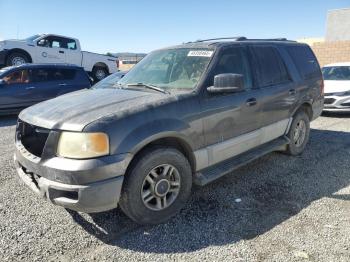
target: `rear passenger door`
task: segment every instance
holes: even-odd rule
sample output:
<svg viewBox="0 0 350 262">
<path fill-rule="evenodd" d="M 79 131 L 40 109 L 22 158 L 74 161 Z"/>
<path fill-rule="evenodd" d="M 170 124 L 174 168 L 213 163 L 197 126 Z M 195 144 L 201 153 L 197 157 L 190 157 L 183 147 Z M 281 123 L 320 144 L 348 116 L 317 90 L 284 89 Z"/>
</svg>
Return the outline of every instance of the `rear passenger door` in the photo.
<svg viewBox="0 0 350 262">
<path fill-rule="evenodd" d="M 73 68 L 59 68 L 57 69 L 53 69 L 52 72 L 53 76 L 52 74 L 53 81 L 55 85 L 55 97 L 60 95 L 81 89 L 79 81 L 76 81 L 75 79 L 78 72 L 77 69 Z"/>
<path fill-rule="evenodd" d="M 255 45 L 249 46 L 254 64 L 254 72 L 257 85 L 260 91 L 261 123 L 263 128 L 262 133 L 262 144 L 283 135 L 285 132 L 289 123 L 290 111 L 296 101 L 296 85 L 293 81 L 288 70 L 278 47 L 271 45 Z"/>
</svg>

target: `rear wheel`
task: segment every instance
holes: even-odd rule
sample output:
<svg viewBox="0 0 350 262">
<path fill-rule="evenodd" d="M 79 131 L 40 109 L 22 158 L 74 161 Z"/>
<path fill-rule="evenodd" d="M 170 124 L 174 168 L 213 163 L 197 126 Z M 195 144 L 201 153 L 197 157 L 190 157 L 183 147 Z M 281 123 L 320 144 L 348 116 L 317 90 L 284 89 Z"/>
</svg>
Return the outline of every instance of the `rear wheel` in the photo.
<svg viewBox="0 0 350 262">
<path fill-rule="evenodd" d="M 97 82 L 105 78 L 108 74 L 108 72 L 106 68 L 102 67 L 94 67 L 92 74 L 95 81 Z"/>
<path fill-rule="evenodd" d="M 10 53 L 6 60 L 6 65 L 9 66 L 16 66 L 27 63 L 29 62 L 29 58 L 24 54 L 16 52 L 12 52 L 14 53 Z"/>
<path fill-rule="evenodd" d="M 124 213 L 137 223 L 142 224 L 156 224 L 164 222 L 179 212 L 181 208 L 185 205 L 191 192 L 192 182 L 192 176 L 190 164 L 183 154 L 177 150 L 172 148 L 154 148 L 144 152 L 132 166 L 125 178 L 122 193 L 119 204 Z"/>
<path fill-rule="evenodd" d="M 309 139 L 310 127 L 310 120 L 307 114 L 303 111 L 298 111 L 295 115 L 289 131 L 287 136 L 290 140 L 290 144 L 287 147 L 286 153 L 290 154 L 291 155 L 297 155 L 301 154 L 304 150 Z"/>
</svg>

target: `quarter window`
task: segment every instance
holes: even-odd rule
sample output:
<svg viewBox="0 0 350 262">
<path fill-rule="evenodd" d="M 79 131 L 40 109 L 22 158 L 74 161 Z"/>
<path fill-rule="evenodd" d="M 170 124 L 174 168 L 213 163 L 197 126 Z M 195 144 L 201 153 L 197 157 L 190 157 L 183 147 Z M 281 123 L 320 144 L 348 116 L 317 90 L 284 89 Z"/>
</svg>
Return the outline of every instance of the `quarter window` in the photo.
<svg viewBox="0 0 350 262">
<path fill-rule="evenodd" d="M 316 58 L 310 48 L 307 46 L 299 45 L 301 46 L 290 46 L 286 48 L 293 61 L 297 68 L 300 74 L 303 79 L 311 78 L 320 76 L 320 69 Z"/>
<path fill-rule="evenodd" d="M 290 81 L 290 77 L 283 61 L 277 49 L 273 47 L 269 46 L 252 46 L 251 49 L 254 57 L 254 61 L 257 80 L 260 87 L 266 87 L 279 84 Z"/>
</svg>

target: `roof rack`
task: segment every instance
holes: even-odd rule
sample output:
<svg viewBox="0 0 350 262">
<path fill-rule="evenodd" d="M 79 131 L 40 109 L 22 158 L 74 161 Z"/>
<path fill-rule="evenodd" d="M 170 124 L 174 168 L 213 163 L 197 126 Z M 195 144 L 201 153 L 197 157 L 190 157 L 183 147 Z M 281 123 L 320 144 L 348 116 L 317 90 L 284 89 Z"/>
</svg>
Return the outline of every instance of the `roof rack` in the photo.
<svg viewBox="0 0 350 262">
<path fill-rule="evenodd" d="M 238 37 L 225 37 L 217 38 L 205 39 L 201 39 L 191 42 L 191 41 L 186 43 L 193 43 L 204 42 L 216 40 L 231 40 L 229 39 L 236 41 L 246 40 L 246 37 L 240 36 L 236 36 Z"/>
<path fill-rule="evenodd" d="M 198 40 L 191 42 L 186 42 L 189 43 L 193 43 L 204 42 L 218 40 L 225 40 L 242 41 L 248 40 L 251 41 L 292 41 L 294 40 L 289 40 L 286 38 L 279 38 L 261 39 L 249 39 L 243 36 L 238 36 L 236 37 L 223 37 L 219 38 L 203 39 Z"/>
<path fill-rule="evenodd" d="M 294 40 L 289 40 L 286 38 L 270 38 L 266 39 L 245 39 L 243 40 L 258 41 L 292 41 Z"/>
</svg>

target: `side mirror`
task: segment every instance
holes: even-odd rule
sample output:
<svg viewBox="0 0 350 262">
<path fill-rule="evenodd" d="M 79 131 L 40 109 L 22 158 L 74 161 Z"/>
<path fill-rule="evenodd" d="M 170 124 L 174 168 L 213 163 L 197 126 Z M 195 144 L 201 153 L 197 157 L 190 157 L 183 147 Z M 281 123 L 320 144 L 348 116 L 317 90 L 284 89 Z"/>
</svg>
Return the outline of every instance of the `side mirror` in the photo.
<svg viewBox="0 0 350 262">
<path fill-rule="evenodd" d="M 226 73 L 224 74 L 220 74 L 215 76 L 214 79 L 214 86 L 209 87 L 207 88 L 208 92 L 213 93 L 230 93 L 239 92 L 243 90 L 244 90 L 244 79 L 243 75 L 239 74 Z"/>
</svg>

